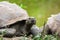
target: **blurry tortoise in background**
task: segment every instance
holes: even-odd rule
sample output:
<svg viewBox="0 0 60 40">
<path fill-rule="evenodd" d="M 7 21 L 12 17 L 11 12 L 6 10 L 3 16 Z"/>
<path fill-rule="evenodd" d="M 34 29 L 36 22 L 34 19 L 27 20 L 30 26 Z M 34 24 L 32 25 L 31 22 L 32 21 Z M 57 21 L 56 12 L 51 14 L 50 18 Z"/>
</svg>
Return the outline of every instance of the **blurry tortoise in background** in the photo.
<svg viewBox="0 0 60 40">
<path fill-rule="evenodd" d="M 44 34 L 49 34 L 56 35 L 60 36 L 60 13 L 53 15 L 50 17 L 49 17 L 47 22 L 44 27 Z"/>
<path fill-rule="evenodd" d="M 13 36 L 24 36 L 31 32 L 32 34 L 34 34 L 34 32 L 35 32 L 35 35 L 37 35 L 39 33 L 39 31 L 38 32 L 35 32 L 36 30 L 35 28 L 37 28 L 37 30 L 39 30 L 39 28 L 36 27 L 36 26 L 32 29 L 33 25 L 35 25 L 36 21 L 35 18 L 31 18 L 28 15 L 26 11 L 27 11 L 18 6 L 18 5 L 7 2 L 6 1 L 0 2 L 0 32 L 3 32 L 4 30 L 6 30 L 6 33 L 3 35 L 4 37 L 13 37 Z M 32 30 L 35 30 L 35 31 Z M 33 32 L 33 33 L 32 33 Z"/>
</svg>

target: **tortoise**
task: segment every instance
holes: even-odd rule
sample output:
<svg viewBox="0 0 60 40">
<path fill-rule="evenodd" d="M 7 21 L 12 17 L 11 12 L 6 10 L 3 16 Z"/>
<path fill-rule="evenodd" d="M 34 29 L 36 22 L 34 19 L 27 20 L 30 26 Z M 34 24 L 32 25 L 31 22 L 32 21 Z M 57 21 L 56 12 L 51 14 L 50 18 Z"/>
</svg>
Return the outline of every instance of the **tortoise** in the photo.
<svg viewBox="0 0 60 40">
<path fill-rule="evenodd" d="M 43 33 L 50 35 L 55 35 L 60 36 L 60 13 L 53 15 L 50 16 L 52 17 L 49 17 L 46 24 L 45 25 L 43 30 L 46 31 Z"/>
<path fill-rule="evenodd" d="M 19 36 L 25 36 L 25 34 L 27 34 L 31 32 L 32 30 L 31 31 L 32 26 L 36 24 L 36 22 L 35 18 L 33 18 L 29 17 L 27 11 L 23 9 L 16 4 L 7 2 L 8 1 L 3 1 L 1 2 L 0 3 L 0 31 L 1 29 L 0 33 L 1 32 L 5 30 L 7 30 L 7 31 L 4 36 L 5 37 Z M 34 30 L 35 30 L 35 29 L 34 28 Z M 11 32 L 12 32 L 12 33 L 11 34 Z M 38 31 L 38 33 L 39 33 L 39 32 Z M 36 34 L 37 34 L 37 33 L 36 32 Z"/>
</svg>

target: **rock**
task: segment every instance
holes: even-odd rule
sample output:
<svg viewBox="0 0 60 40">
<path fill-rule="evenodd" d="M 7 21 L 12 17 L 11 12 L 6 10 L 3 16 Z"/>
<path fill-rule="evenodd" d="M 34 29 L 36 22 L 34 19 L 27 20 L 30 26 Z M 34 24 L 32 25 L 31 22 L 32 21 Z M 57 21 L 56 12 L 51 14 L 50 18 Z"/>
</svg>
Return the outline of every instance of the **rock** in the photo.
<svg viewBox="0 0 60 40">
<path fill-rule="evenodd" d="M 31 29 L 31 33 L 35 36 L 39 34 L 40 34 L 41 30 L 35 25 L 33 25 Z"/>
</svg>

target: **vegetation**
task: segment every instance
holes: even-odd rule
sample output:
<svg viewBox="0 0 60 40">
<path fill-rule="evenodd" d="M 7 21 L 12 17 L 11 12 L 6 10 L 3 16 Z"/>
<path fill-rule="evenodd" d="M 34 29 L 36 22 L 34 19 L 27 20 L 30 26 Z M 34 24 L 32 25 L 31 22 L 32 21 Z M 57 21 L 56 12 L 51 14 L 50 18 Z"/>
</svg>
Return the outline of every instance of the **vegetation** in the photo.
<svg viewBox="0 0 60 40">
<path fill-rule="evenodd" d="M 37 35 L 34 39 L 33 37 L 33 40 L 57 40 L 57 38 L 51 35 L 45 35 L 42 39 L 42 37 L 38 35 L 38 37 Z"/>
<path fill-rule="evenodd" d="M 60 38 L 56 35 L 58 34 L 52 35 L 44 35 L 44 36 L 41 34 L 36 35 L 38 36 L 32 37 L 34 38 L 28 37 L 28 38 L 24 36 L 25 37 L 20 37 L 20 40 L 60 40 Z M 1 34 L 3 35 L 0 35 L 0 40 L 3 40 L 4 39 L 3 36 L 5 33 L 5 32 L 4 30 Z M 17 40 L 18 40 L 18 39 L 17 38 Z"/>
<path fill-rule="evenodd" d="M 32 40 L 60 40 L 60 38 L 57 36 L 50 35 L 46 35 L 43 37 L 40 36 L 42 35 L 38 35 L 32 38 L 31 39 Z M 29 39 L 26 37 L 22 37 L 19 39 L 24 40 L 30 40 L 30 39 L 29 37 Z M 3 38 L 4 37 L 0 36 L 0 40 L 3 40 Z"/>
</svg>

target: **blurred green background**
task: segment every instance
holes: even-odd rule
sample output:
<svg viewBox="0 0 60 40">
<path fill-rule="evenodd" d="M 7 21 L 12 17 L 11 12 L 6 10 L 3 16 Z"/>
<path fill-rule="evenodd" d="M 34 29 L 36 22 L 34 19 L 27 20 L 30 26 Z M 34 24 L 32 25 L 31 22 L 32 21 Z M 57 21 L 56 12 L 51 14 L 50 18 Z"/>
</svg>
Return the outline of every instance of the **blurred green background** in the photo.
<svg viewBox="0 0 60 40">
<path fill-rule="evenodd" d="M 51 14 L 55 14 L 60 12 L 60 0 L 0 0 L 1 1 L 8 1 L 14 3 L 15 3 L 20 6 L 26 10 L 27 10 L 28 13 L 30 17 L 31 16 L 32 16 L 36 18 L 37 22 L 37 24 L 36 22 L 37 26 L 40 26 L 38 27 L 42 26 L 47 19 Z"/>
</svg>

